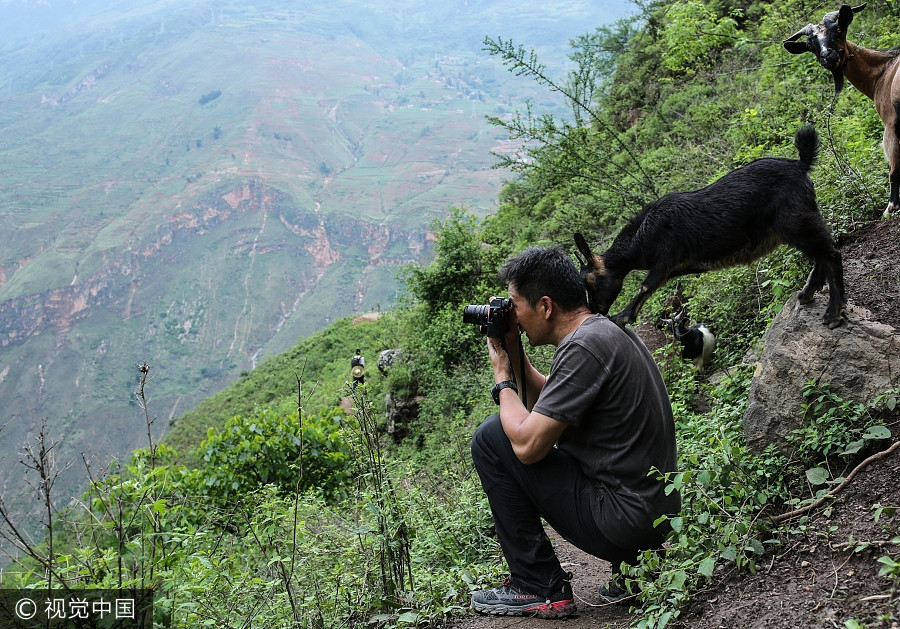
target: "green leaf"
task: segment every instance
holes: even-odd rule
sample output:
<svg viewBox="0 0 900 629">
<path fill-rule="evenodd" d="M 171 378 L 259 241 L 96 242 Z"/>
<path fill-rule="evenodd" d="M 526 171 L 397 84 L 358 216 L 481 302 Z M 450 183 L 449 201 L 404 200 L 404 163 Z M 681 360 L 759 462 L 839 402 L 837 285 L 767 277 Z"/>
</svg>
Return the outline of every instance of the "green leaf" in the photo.
<svg viewBox="0 0 900 629">
<path fill-rule="evenodd" d="M 820 467 L 817 467 L 806 470 L 806 476 L 811 485 L 820 485 L 826 483 L 829 477 L 828 471 Z"/>
<path fill-rule="evenodd" d="M 764 550 L 763 544 L 759 540 L 755 539 L 750 539 L 747 544 L 747 548 L 756 554 L 759 555 L 763 554 Z"/>
<path fill-rule="evenodd" d="M 895 577 L 900 576 L 900 563 L 887 556 L 883 556 L 877 559 L 878 562 L 885 565 L 879 570 L 879 576 L 890 576 Z"/>
<path fill-rule="evenodd" d="M 863 435 L 861 439 L 870 440 L 880 440 L 889 439 L 891 436 L 891 431 L 884 425 L 870 426 Z"/>
<path fill-rule="evenodd" d="M 404 623 L 413 624 L 417 623 L 421 616 L 416 612 L 412 611 L 408 611 L 399 615 L 398 619 L 397 619 L 399 623 Z"/>
<path fill-rule="evenodd" d="M 715 557 L 708 557 L 699 564 L 698 570 L 700 574 L 706 577 L 711 577 L 715 568 L 716 562 Z"/>
<path fill-rule="evenodd" d="M 671 588 L 677 591 L 684 589 L 684 585 L 687 580 L 687 572 L 680 570 L 674 572 L 671 578 L 670 582 Z"/>
<path fill-rule="evenodd" d="M 656 629 L 665 629 L 672 617 L 674 612 L 670 611 L 665 611 L 660 617 L 656 626 Z"/>
</svg>

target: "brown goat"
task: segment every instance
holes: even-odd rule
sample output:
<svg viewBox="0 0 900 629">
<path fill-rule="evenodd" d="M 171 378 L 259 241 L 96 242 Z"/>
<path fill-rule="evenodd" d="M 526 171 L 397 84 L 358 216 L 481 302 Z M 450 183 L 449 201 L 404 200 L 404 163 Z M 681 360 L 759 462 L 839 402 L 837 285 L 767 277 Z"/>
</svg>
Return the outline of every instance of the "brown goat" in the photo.
<svg viewBox="0 0 900 629">
<path fill-rule="evenodd" d="M 838 11 L 827 13 L 818 25 L 809 24 L 783 42 L 784 48 L 792 54 L 813 53 L 821 65 L 833 74 L 836 94 L 842 90 L 845 76 L 854 87 L 874 101 L 876 109 L 884 124 L 883 147 L 884 153 L 890 164 L 890 190 L 889 201 L 884 213 L 885 219 L 900 208 L 900 48 L 884 51 L 866 48 L 846 40 L 847 29 L 855 14 L 867 6 L 863 4 L 855 7 L 843 4 Z"/>
</svg>

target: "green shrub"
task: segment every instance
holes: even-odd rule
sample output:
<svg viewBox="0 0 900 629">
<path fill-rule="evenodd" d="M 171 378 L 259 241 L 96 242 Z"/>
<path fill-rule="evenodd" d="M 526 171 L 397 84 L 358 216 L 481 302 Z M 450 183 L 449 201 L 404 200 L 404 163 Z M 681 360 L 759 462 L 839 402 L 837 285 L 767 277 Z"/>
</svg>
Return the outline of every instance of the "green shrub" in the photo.
<svg viewBox="0 0 900 629">
<path fill-rule="evenodd" d="M 350 465 L 351 455 L 341 427 L 345 414 L 340 409 L 334 408 L 301 420 L 296 413 L 284 415 L 267 408 L 248 417 L 236 416 L 228 420 L 222 432 L 212 428 L 195 453 L 201 467 L 201 477 L 207 495 L 223 499 L 231 499 L 269 484 L 274 485 L 284 493 L 314 489 L 330 497 L 341 492 L 351 475 Z"/>
</svg>

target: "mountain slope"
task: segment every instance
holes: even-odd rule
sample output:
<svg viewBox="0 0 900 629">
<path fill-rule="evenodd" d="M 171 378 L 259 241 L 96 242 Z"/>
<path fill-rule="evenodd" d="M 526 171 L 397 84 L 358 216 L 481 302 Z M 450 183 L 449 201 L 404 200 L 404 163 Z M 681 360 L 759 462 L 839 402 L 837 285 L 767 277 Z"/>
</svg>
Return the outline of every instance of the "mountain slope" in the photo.
<svg viewBox="0 0 900 629">
<path fill-rule="evenodd" d="M 484 35 L 516 37 L 560 63 L 569 37 L 622 13 L 580 0 L 515 5 L 475 0 L 439 4 L 398 0 L 364 8 L 353 2 L 284 4 L 273 0 L 252 5 L 212 1 L 84 4 L 55 31 L 38 33 L 24 22 L 44 9 L 26 2 L 7 2 L 0 9 L 23 23 L 0 50 L 0 239 L 0 421 L 6 424 L 0 449 L 0 472 L 10 485 L 18 484 L 17 452 L 45 418 L 61 464 L 91 452 L 103 462 L 112 454 L 125 455 L 146 438 L 133 397 L 139 362 L 148 361 L 155 375 L 151 408 L 157 430 L 259 362 L 339 317 L 388 305 L 395 299 L 397 266 L 428 256 L 430 222 L 461 204 L 482 213 L 492 211 L 505 173 L 492 169 L 491 150 L 508 148 L 508 141 L 485 121 L 485 114 L 505 114 L 535 95 L 529 82 L 512 76 L 479 49 Z M 542 96 L 542 111 L 558 107 Z"/>
</svg>

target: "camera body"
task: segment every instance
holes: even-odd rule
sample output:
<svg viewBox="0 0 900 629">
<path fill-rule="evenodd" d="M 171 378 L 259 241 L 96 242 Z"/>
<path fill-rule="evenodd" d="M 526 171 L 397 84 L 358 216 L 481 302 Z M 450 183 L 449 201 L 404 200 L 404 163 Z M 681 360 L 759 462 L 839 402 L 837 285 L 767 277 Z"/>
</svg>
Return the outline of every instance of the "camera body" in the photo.
<svg viewBox="0 0 900 629">
<path fill-rule="evenodd" d="M 511 300 L 503 298 L 493 298 L 488 305 L 469 305 L 465 307 L 463 314 L 463 322 L 478 325 L 481 333 L 492 338 L 503 339 L 509 327 L 509 312 L 511 305 Z"/>
</svg>

